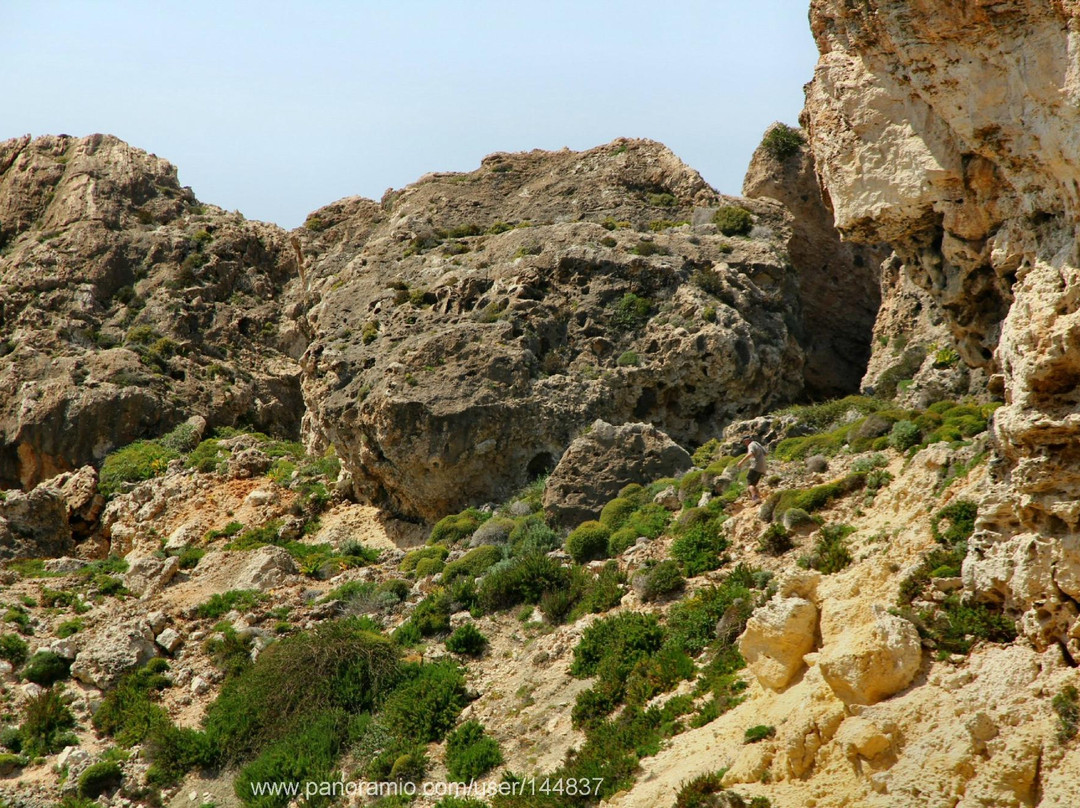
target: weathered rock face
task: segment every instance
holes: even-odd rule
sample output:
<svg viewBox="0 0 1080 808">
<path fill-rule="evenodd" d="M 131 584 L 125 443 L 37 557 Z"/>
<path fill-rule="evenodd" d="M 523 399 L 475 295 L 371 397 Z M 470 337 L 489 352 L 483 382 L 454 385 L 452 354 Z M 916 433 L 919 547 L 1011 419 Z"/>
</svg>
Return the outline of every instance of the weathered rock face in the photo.
<svg viewBox="0 0 1080 808">
<path fill-rule="evenodd" d="M 666 148 L 648 141 L 619 141 L 590 151 L 491 155 L 473 174 L 431 175 L 378 203 L 349 199 L 318 211 L 309 220 L 307 246 L 315 338 L 303 360 L 309 443 L 333 442 L 361 497 L 385 503 L 398 512 L 432 519 L 471 503 L 500 499 L 531 478 L 552 468 L 574 435 L 593 420 L 650 422 L 684 444 L 700 443 L 737 416 L 760 410 L 801 392 L 803 357 L 795 279 L 781 252 L 788 239 L 788 219 L 776 202 L 744 201 L 757 226 L 751 238 L 723 237 L 709 220 L 714 207 L 725 202 Z"/>
<path fill-rule="evenodd" d="M 964 362 L 999 375 L 990 385 L 1004 390 L 1006 405 L 995 416 L 999 484 L 987 497 L 965 566 L 965 580 L 974 595 L 1003 602 L 1037 643 L 1062 641 L 1075 657 L 1080 651 L 1080 632 L 1066 582 L 1073 545 L 1080 529 L 1080 426 L 1076 414 L 1080 384 L 1080 264 L 1075 247 L 1080 173 L 1080 77 L 1077 67 L 1075 3 L 917 4 L 877 0 L 857 4 L 814 0 L 810 20 L 822 55 L 807 95 L 806 121 L 819 175 L 832 198 L 837 225 L 850 239 L 890 244 L 904 264 L 904 271 L 941 306 Z M 1045 543 L 1044 563 L 1008 564 Z"/>
<path fill-rule="evenodd" d="M 295 359 L 307 344 L 278 299 L 297 269 L 283 231 L 198 203 L 189 189 L 179 187 L 173 165 L 107 136 L 23 138 L 0 144 L 0 486 L 31 487 L 39 481 L 101 459 L 108 450 L 162 432 L 194 412 L 206 416 L 212 425 L 234 424 L 241 416 L 267 430 L 298 432 L 302 407 Z"/>
<path fill-rule="evenodd" d="M 659 478 L 674 476 L 690 469 L 693 464 L 690 455 L 661 431 L 647 424 L 625 424 L 617 427 L 598 419 L 587 432 L 571 443 L 548 479 L 544 494 L 544 513 L 555 523 L 574 526 L 586 520 L 597 518 L 604 504 L 615 497 L 624 486 L 632 483 L 645 484 Z"/>
<path fill-rule="evenodd" d="M 67 505 L 61 493 L 49 487 L 40 486 L 27 493 L 15 491 L 8 492 L 0 502 L 0 559 L 14 559 L 63 556 L 74 547 L 69 523 Z"/>
<path fill-rule="evenodd" d="M 755 612 L 748 621 L 744 632 L 739 639 L 739 650 L 747 662 L 749 669 L 763 686 L 775 690 L 783 689 L 804 666 L 803 657 L 815 647 L 818 611 L 814 603 L 799 597 L 784 597 L 773 599 Z"/>
<path fill-rule="evenodd" d="M 803 146 L 782 157 L 767 147 L 769 133 L 781 124 L 774 124 L 752 157 L 743 185 L 743 195 L 752 198 L 771 198 L 781 202 L 792 213 L 793 223 L 788 250 L 799 279 L 807 344 L 806 379 L 809 394 L 816 396 L 833 397 L 850 393 L 858 389 L 870 355 L 871 336 L 880 302 L 878 267 L 889 252 L 885 247 L 842 242 L 835 228 L 828 198 L 824 197 L 815 172 L 812 150 Z"/>
</svg>

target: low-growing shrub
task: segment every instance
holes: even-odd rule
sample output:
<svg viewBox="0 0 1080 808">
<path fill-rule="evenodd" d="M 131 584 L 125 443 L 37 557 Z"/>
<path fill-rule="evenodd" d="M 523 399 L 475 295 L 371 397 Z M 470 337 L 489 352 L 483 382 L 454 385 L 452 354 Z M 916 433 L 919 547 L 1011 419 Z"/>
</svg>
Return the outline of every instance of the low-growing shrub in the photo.
<svg viewBox="0 0 1080 808">
<path fill-rule="evenodd" d="M 542 514 L 532 514 L 519 520 L 509 535 L 509 544 L 511 552 L 514 556 L 523 556 L 531 554 L 545 553 L 560 546 L 561 542 L 559 535 L 545 522 Z"/>
<path fill-rule="evenodd" d="M 558 561 L 538 553 L 528 553 L 493 566 L 481 581 L 478 593 L 478 602 L 481 609 L 486 612 L 509 608 L 524 603 L 537 604 L 545 592 L 567 587 L 570 582 L 570 574 Z"/>
<path fill-rule="evenodd" d="M 758 549 L 761 553 L 776 557 L 780 556 L 792 549 L 794 545 L 788 531 L 783 524 L 773 522 L 765 529 L 759 539 Z"/>
<path fill-rule="evenodd" d="M 749 210 L 739 206 L 723 206 L 713 214 L 712 221 L 724 236 L 740 236 L 749 234 L 753 227 L 753 219 Z"/>
<path fill-rule="evenodd" d="M 180 457 L 180 453 L 153 441 L 137 441 L 106 456 L 99 473 L 99 490 L 105 497 L 110 497 L 117 493 L 127 484 L 151 479 L 165 472 L 170 461 Z"/>
<path fill-rule="evenodd" d="M 744 736 L 744 744 L 750 744 L 757 743 L 772 737 L 775 735 L 775 727 L 770 725 L 756 725 L 746 729 Z"/>
<path fill-rule="evenodd" d="M 720 528 L 722 516 L 707 520 L 697 521 L 685 529 L 671 545 L 670 555 L 682 563 L 687 577 L 693 577 L 711 570 L 717 569 L 725 563 L 725 559 L 722 555 L 730 544 L 722 534 Z"/>
<path fill-rule="evenodd" d="M 68 706 L 68 701 L 56 687 L 50 687 L 27 701 L 24 713 L 24 720 L 20 727 L 23 753 L 32 758 L 44 756 L 59 752 L 66 746 L 79 743 L 71 731 L 75 724 L 75 719 Z"/>
<path fill-rule="evenodd" d="M 451 652 L 480 658 L 489 643 L 487 639 L 472 622 L 461 625 L 446 639 L 446 648 Z"/>
<path fill-rule="evenodd" d="M 118 763 L 114 761 L 101 761 L 86 768 L 79 777 L 78 784 L 78 792 L 80 796 L 95 799 L 102 794 L 119 787 L 123 778 L 121 769 Z"/>
<path fill-rule="evenodd" d="M 598 521 L 586 521 L 573 530 L 567 537 L 565 547 L 568 554 L 578 563 L 582 563 L 606 557 L 608 544 L 611 532 L 609 527 Z"/>
<path fill-rule="evenodd" d="M 482 776 L 503 762 L 503 758 L 497 741 L 486 734 L 482 725 L 475 721 L 468 721 L 449 734 L 446 741 L 446 767 L 452 779 L 459 782 L 469 782 Z"/>
<path fill-rule="evenodd" d="M 7 661 L 15 668 L 22 666 L 29 654 L 29 647 L 26 641 L 21 638 L 18 634 L 10 633 L 0 635 L 0 659 Z"/>
<path fill-rule="evenodd" d="M 682 574 L 679 565 L 675 560 L 667 559 L 649 568 L 642 569 L 635 577 L 633 583 L 635 590 L 643 601 L 648 602 L 657 600 L 680 591 L 685 587 L 685 579 Z"/>
<path fill-rule="evenodd" d="M 381 710 L 381 719 L 390 730 L 399 737 L 417 743 L 437 742 L 451 728 L 467 702 L 464 678 L 457 664 L 448 661 L 419 666 L 406 666 L 404 684 L 398 686 L 387 698 Z"/>
<path fill-rule="evenodd" d="M 1052 698 L 1051 705 L 1058 717 L 1058 727 L 1056 735 L 1057 742 L 1061 745 L 1066 745 L 1077 736 L 1080 725 L 1080 692 L 1074 685 L 1067 685 Z"/>
<path fill-rule="evenodd" d="M 762 147 L 776 159 L 782 162 L 800 151 L 805 142 L 805 140 L 798 130 L 781 123 L 777 123 L 767 131 L 762 141 Z"/>
<path fill-rule="evenodd" d="M 448 555 L 449 552 L 447 548 L 440 545 L 431 545 L 410 551 L 405 555 L 399 566 L 400 571 L 407 573 L 414 573 L 422 561 L 438 561 L 438 570 L 442 570 L 442 563 Z"/>
<path fill-rule="evenodd" d="M 51 651 L 43 650 L 36 653 L 31 657 L 22 672 L 23 677 L 29 681 L 44 687 L 50 687 L 53 683 L 65 679 L 69 676 L 70 662 Z"/>
<path fill-rule="evenodd" d="M 724 804 L 719 797 L 725 792 L 722 782 L 723 777 L 727 770 L 723 769 L 719 771 L 700 775 L 682 784 L 676 798 L 673 808 L 718 808 Z M 739 804 L 730 800 L 726 804 L 732 808 Z"/>
<path fill-rule="evenodd" d="M 237 761 L 260 753 L 273 743 L 294 733 L 316 716 L 338 712 L 359 713 L 371 710 L 397 683 L 399 675 L 398 652 L 389 640 L 368 630 L 368 624 L 354 617 L 319 623 L 314 629 L 283 638 L 266 647 L 256 661 L 237 676 L 227 679 L 217 700 L 208 708 L 204 726 L 225 761 Z"/>
<path fill-rule="evenodd" d="M 921 433 L 919 428 L 914 422 L 907 420 L 902 420 L 894 423 L 889 435 L 889 445 L 900 451 L 905 451 L 919 444 L 921 437 Z"/>
<path fill-rule="evenodd" d="M 614 327 L 621 330 L 630 331 L 642 327 L 648 320 L 653 303 L 647 298 L 641 297 L 633 293 L 627 293 L 611 307 L 611 321 Z"/>
<path fill-rule="evenodd" d="M 944 544 L 958 547 L 965 543 L 974 531 L 974 527 L 978 512 L 977 504 L 968 500 L 959 500 L 941 509 L 936 515 L 931 524 L 932 533 L 935 539 Z M 949 526 L 943 533 L 941 529 L 941 523 L 946 520 L 950 522 Z"/>
<path fill-rule="evenodd" d="M 503 549 L 489 544 L 474 548 L 455 561 L 448 564 L 443 573 L 443 585 L 449 585 L 459 578 L 473 579 L 479 577 L 495 564 L 503 559 Z"/>
<path fill-rule="evenodd" d="M 491 516 L 474 508 L 470 508 L 457 514 L 444 517 L 435 524 L 428 539 L 428 544 L 440 544 L 451 545 L 470 537 L 479 526 Z"/>
<path fill-rule="evenodd" d="M 221 617 L 233 610 L 249 610 L 266 599 L 266 595 L 257 590 L 231 590 L 222 594 L 213 594 L 209 600 L 197 607 L 196 613 L 199 618 L 208 619 L 216 619 Z"/>
<path fill-rule="evenodd" d="M 854 532 L 854 528 L 848 525 L 826 525 L 821 528 L 811 554 L 800 561 L 808 567 L 819 571 L 825 574 L 831 574 L 842 570 L 852 563 L 853 559 L 848 546 L 847 536 Z"/>
</svg>

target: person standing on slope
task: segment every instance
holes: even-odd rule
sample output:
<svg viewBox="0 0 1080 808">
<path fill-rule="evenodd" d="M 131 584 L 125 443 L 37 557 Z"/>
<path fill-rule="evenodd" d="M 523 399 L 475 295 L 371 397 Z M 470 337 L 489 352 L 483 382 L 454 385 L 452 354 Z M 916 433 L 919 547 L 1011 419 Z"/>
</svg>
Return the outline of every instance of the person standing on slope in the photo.
<svg viewBox="0 0 1080 808">
<path fill-rule="evenodd" d="M 737 468 L 741 468 L 747 461 L 751 462 L 751 467 L 747 474 L 748 489 L 753 503 L 760 503 L 760 494 L 757 485 L 767 468 L 766 459 L 766 450 L 761 444 L 749 437 L 743 438 L 743 445 L 747 448 L 747 453 L 737 464 Z"/>
</svg>

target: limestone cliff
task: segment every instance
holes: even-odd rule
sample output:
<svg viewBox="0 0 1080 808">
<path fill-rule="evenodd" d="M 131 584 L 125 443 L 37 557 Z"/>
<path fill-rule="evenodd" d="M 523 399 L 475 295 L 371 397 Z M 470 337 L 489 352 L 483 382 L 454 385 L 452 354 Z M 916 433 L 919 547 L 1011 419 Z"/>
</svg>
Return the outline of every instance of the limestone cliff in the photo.
<svg viewBox="0 0 1080 808">
<path fill-rule="evenodd" d="M 1060 642 L 1074 659 L 1080 651 L 1075 550 L 1080 522 L 1076 405 L 1080 378 L 1080 325 L 1076 239 L 1080 169 L 1080 74 L 1077 50 L 1077 4 L 1069 2 L 935 4 L 868 0 L 859 4 L 814 0 L 810 20 L 822 55 L 807 94 L 806 121 L 819 175 L 833 202 L 837 227 L 851 240 L 888 243 L 903 263 L 904 271 L 942 307 L 964 362 L 992 373 L 990 387 L 1003 390 L 1007 405 L 996 414 L 996 483 L 983 501 L 983 513 L 965 565 L 965 586 L 973 595 L 1003 601 L 1037 644 Z"/>
<path fill-rule="evenodd" d="M 292 319 L 282 315 L 278 298 L 296 271 L 284 231 L 199 203 L 189 189 L 179 186 L 174 166 L 107 135 L 23 138 L 0 142 L 0 487 L 25 486 L 104 457 L 105 453 L 142 437 L 154 437 L 195 412 L 206 416 L 213 425 L 231 425 L 242 419 L 265 430 L 298 433 L 301 407 L 296 359 L 305 344 Z"/>
<path fill-rule="evenodd" d="M 802 329 L 797 280 L 784 251 L 791 226 L 780 204 L 721 198 L 662 144 L 624 140 L 584 152 L 495 154 L 469 174 L 433 174 L 377 203 L 349 199 L 313 213 L 304 239 L 311 280 L 313 341 L 302 362 L 311 442 L 324 439 L 336 447 L 360 497 L 385 504 L 397 512 L 432 519 L 465 506 L 499 499 L 552 466 L 578 432 L 596 419 L 650 422 L 687 446 L 702 443 L 730 421 L 797 396 L 803 389 Z M 742 205 L 743 220 L 725 236 L 711 220 L 715 210 Z"/>
</svg>

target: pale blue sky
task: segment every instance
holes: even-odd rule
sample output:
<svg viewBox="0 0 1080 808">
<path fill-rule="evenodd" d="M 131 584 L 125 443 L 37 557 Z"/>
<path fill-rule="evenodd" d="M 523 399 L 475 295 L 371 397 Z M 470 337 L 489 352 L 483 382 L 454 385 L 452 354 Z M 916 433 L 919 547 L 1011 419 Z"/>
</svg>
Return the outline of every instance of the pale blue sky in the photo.
<svg viewBox="0 0 1080 808">
<path fill-rule="evenodd" d="M 288 227 L 298 226 L 310 210 L 354 193 L 378 199 L 387 187 L 402 187 L 429 171 L 472 170 L 491 151 L 593 147 L 623 135 L 661 140 L 723 193 L 738 193 L 747 162 L 763 131 L 775 119 L 795 124 L 817 55 L 807 24 L 808 0 L 677 0 L 670 2 L 563 0 L 523 3 L 506 0 L 383 0 L 160 2 L 141 0 L 7 0 L 0 31 L 0 74 L 6 78 L 0 113 L 0 139 L 21 135 L 110 133 L 171 161 L 201 200 Z"/>
</svg>

